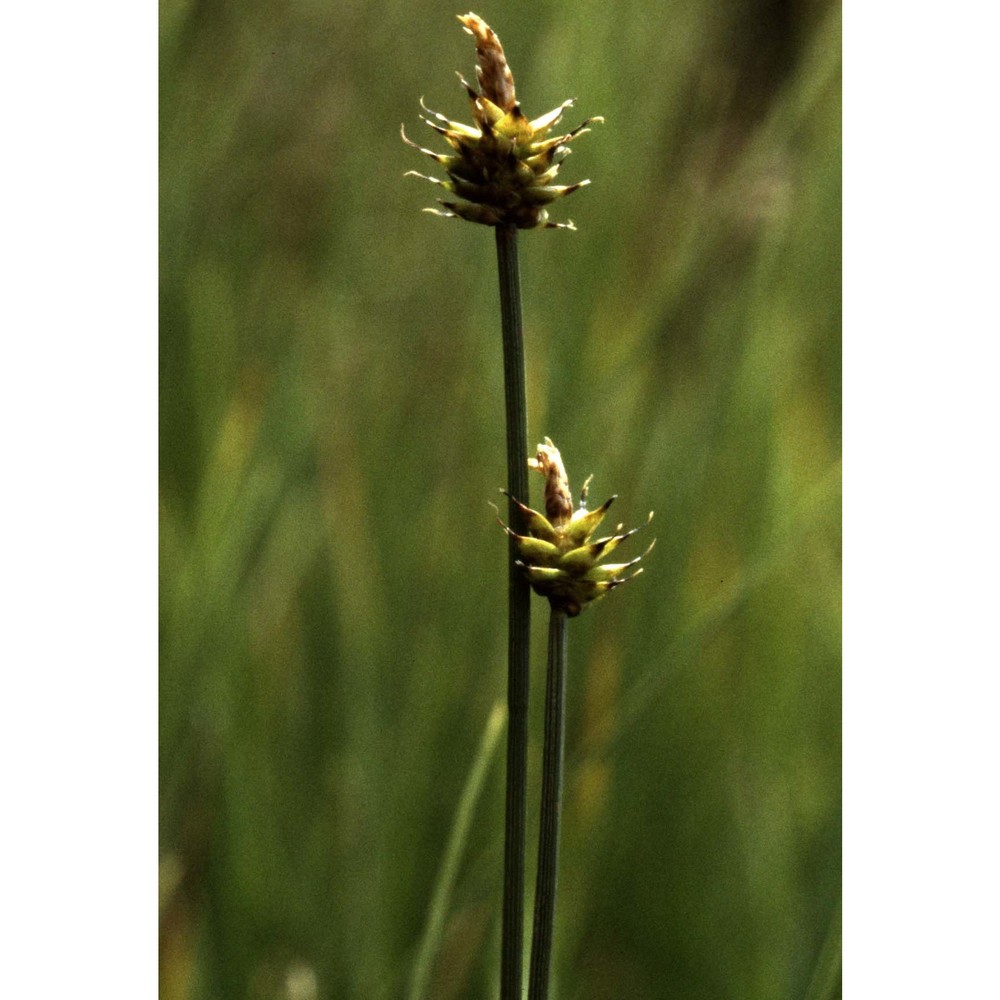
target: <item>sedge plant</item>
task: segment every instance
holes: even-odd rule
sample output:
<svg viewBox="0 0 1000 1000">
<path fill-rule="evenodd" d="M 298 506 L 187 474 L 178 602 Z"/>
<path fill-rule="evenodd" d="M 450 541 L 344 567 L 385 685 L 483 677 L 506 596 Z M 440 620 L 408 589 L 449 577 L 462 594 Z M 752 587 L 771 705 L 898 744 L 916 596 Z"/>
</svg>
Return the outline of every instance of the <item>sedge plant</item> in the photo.
<svg viewBox="0 0 1000 1000">
<path fill-rule="evenodd" d="M 551 961 L 562 777 L 566 620 L 628 578 L 621 575 L 636 562 L 598 567 L 598 560 L 632 533 L 619 534 L 592 544 L 589 540 L 611 502 L 591 513 L 585 512 L 585 487 L 580 510 L 574 514 L 559 453 L 548 438 L 530 461 L 527 452 L 525 365 L 518 250 L 518 230 L 544 228 L 574 229 L 573 223 L 550 221 L 547 206 L 589 184 L 586 180 L 563 186 L 554 181 L 574 139 L 601 117 L 590 118 L 568 133 L 552 135 L 571 99 L 533 121 L 525 116 L 516 97 L 515 81 L 497 34 L 475 13 L 458 16 L 476 45 L 478 89 L 458 75 L 470 103 L 473 125 L 457 123 L 423 105 L 422 121 L 443 138 L 450 151 L 438 152 L 416 145 L 401 128 L 402 139 L 444 169 L 445 178 L 407 172 L 441 187 L 449 196 L 428 212 L 492 227 L 495 231 L 499 281 L 505 390 L 509 556 L 508 583 L 508 728 L 500 1000 L 519 1000 L 522 990 L 525 832 L 527 771 L 530 616 L 530 586 L 551 602 L 541 822 L 530 979 L 532 1000 L 545 998 Z M 529 467 L 546 475 L 546 517 L 526 506 Z"/>
</svg>

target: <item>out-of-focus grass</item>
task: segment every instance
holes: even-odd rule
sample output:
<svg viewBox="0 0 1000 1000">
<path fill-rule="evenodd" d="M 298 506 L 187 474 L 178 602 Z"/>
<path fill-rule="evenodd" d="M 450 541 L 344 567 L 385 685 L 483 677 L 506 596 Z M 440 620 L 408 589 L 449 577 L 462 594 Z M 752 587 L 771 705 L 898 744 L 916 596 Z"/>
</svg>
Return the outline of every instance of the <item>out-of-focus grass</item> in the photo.
<svg viewBox="0 0 1000 1000">
<path fill-rule="evenodd" d="M 419 214 L 433 192 L 401 174 L 422 164 L 398 141 L 399 122 L 419 136 L 417 98 L 459 119 L 468 117 L 453 69 L 471 74 L 473 48 L 447 5 L 165 2 L 161 6 L 161 981 L 163 997 L 399 998 L 407 988 L 449 828 L 481 733 L 505 682 L 505 543 L 488 503 L 505 480 L 498 315 L 491 233 Z M 568 123 L 599 112 L 608 122 L 581 140 L 562 173 L 594 184 L 556 207 L 581 231 L 527 233 L 522 242 L 531 439 L 550 434 L 564 453 L 575 488 L 593 471 L 593 498 L 619 493 L 620 518 L 635 524 L 652 508 L 658 543 L 641 578 L 571 623 L 567 787 L 556 959 L 559 996 L 591 999 L 801 997 L 814 982 L 840 891 L 840 8 L 823 2 L 695 3 L 633 13 L 587 0 L 477 10 L 499 30 L 529 114 L 576 96 Z M 464 854 L 429 993 L 438 999 L 493 996 L 497 979 L 503 768 L 491 771 Z M 537 788 L 541 683 L 533 689 L 532 788 Z M 544 610 L 537 605 L 536 664 L 544 663 Z"/>
</svg>

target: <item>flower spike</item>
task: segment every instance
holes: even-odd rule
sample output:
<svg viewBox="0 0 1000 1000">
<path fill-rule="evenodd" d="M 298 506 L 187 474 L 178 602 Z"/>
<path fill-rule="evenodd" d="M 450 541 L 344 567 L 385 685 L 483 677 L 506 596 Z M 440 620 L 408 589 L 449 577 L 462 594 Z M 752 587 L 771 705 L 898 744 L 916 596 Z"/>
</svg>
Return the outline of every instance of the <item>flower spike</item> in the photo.
<svg viewBox="0 0 1000 1000">
<path fill-rule="evenodd" d="M 546 205 L 591 183 L 587 180 L 563 186 L 553 183 L 571 142 L 577 136 L 589 131 L 588 126 L 604 119 L 593 116 L 568 133 L 550 137 L 549 133 L 573 101 L 567 100 L 553 110 L 531 121 L 524 115 L 517 100 L 514 79 L 497 34 L 478 14 L 470 13 L 458 17 L 465 31 L 475 38 L 478 91 L 459 73 L 459 80 L 468 95 L 475 125 L 457 123 L 419 103 L 427 115 L 420 118 L 445 139 L 453 152 L 447 155 L 435 153 L 415 144 L 403 133 L 404 142 L 443 165 L 449 176 L 448 182 L 426 177 L 456 195 L 461 202 L 441 201 L 444 210 L 431 209 L 432 213 L 493 226 L 512 225 L 525 229 L 538 227 L 576 229 L 572 222 L 549 222 Z"/>
<path fill-rule="evenodd" d="M 553 607 L 572 617 L 616 587 L 638 576 L 642 567 L 627 575 L 654 547 L 655 539 L 642 554 L 629 562 L 601 564 L 600 560 L 637 532 L 639 528 L 623 531 L 623 524 L 618 524 L 613 534 L 592 542 L 591 538 L 616 497 L 612 497 L 594 511 L 588 511 L 586 506 L 590 477 L 585 483 L 581 492 L 579 507 L 574 511 L 567 477 L 560 453 L 548 437 L 527 464 L 546 477 L 544 515 L 511 497 L 523 516 L 528 535 L 519 535 L 500 521 L 504 530 L 514 541 L 520 558 L 518 564 L 536 592 L 548 598 Z M 650 512 L 647 525 L 654 515 Z"/>
</svg>

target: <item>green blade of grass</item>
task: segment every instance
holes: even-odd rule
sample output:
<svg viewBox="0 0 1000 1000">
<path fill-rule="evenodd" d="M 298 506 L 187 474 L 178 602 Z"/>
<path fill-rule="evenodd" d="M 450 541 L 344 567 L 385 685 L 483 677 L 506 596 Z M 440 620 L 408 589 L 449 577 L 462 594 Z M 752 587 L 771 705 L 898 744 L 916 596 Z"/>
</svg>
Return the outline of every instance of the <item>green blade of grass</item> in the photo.
<svg viewBox="0 0 1000 1000">
<path fill-rule="evenodd" d="M 498 701 L 494 706 L 487 721 L 479 747 L 468 774 L 452 825 L 445 853 L 436 879 L 421 941 L 412 973 L 408 995 L 409 1000 L 421 1000 L 425 995 L 428 982 L 440 944 L 451 897 L 475 808 L 481 793 L 484 780 L 495 753 L 499 738 L 507 717 L 506 705 Z"/>
<path fill-rule="evenodd" d="M 809 985 L 804 996 L 804 1000 L 839 1000 L 842 994 L 842 916 L 841 905 L 839 901 L 830 919 L 826 936 L 817 959 Z"/>
</svg>

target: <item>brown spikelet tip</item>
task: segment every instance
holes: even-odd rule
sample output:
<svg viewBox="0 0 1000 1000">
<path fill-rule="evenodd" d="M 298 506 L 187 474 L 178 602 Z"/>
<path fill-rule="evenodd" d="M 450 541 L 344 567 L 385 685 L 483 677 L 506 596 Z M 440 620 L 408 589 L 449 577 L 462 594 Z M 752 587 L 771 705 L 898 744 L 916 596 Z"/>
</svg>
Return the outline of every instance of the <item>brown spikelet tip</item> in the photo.
<svg viewBox="0 0 1000 1000">
<path fill-rule="evenodd" d="M 477 76 L 482 95 L 506 112 L 512 111 L 516 104 L 514 79 L 505 57 L 501 43 L 495 31 L 479 16 L 471 12 L 465 15 L 458 16 L 466 31 L 475 38 L 477 54 Z"/>
<path fill-rule="evenodd" d="M 544 443 L 538 445 L 536 456 L 528 461 L 529 466 L 538 471 L 547 478 L 544 493 L 546 515 L 550 522 L 557 527 L 568 523 L 572 517 L 573 507 L 566 471 L 559 451 L 547 436 Z"/>
</svg>

